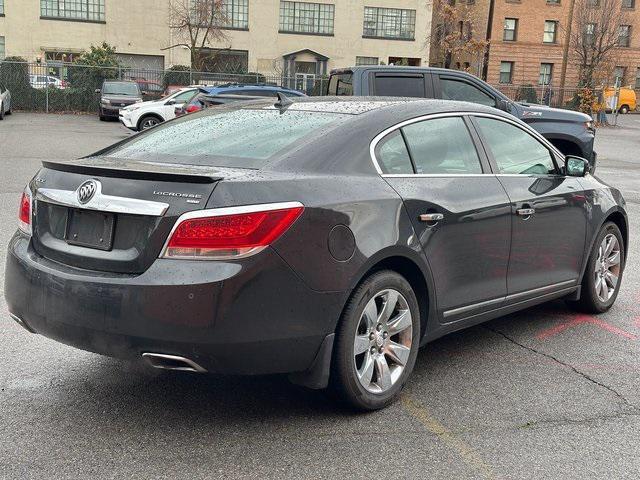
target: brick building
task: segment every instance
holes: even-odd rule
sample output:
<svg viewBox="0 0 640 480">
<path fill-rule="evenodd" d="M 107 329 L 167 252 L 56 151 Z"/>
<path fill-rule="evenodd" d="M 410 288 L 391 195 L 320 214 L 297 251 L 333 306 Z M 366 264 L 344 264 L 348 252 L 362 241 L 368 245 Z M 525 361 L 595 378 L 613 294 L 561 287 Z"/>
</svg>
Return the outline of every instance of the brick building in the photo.
<svg viewBox="0 0 640 480">
<path fill-rule="evenodd" d="M 567 37 L 572 0 L 487 0 L 493 3 L 493 20 L 491 26 L 491 43 L 488 62 L 487 81 L 493 84 L 535 85 L 540 86 L 550 84 L 557 89 L 563 82 L 564 51 L 567 46 L 568 56 L 564 85 L 568 90 L 577 86 L 578 74 L 578 64 Z M 621 20 L 619 27 L 619 46 L 614 51 L 612 56 L 614 63 L 607 82 L 613 84 L 617 76 L 623 85 L 629 85 L 640 90 L 640 11 L 635 8 L 635 0 L 623 0 L 626 19 Z M 577 29 L 574 19 L 572 29 Z"/>
</svg>

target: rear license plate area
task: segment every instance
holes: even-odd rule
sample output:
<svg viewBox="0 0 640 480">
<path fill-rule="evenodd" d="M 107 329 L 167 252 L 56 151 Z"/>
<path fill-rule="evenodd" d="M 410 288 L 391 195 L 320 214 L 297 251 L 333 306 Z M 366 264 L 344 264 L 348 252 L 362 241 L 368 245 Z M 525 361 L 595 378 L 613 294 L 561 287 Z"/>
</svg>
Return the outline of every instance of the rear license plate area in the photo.
<svg viewBox="0 0 640 480">
<path fill-rule="evenodd" d="M 114 214 L 87 210 L 73 209 L 69 209 L 67 219 L 65 239 L 68 244 L 108 251 L 112 249 L 113 236 L 115 219 Z"/>
</svg>

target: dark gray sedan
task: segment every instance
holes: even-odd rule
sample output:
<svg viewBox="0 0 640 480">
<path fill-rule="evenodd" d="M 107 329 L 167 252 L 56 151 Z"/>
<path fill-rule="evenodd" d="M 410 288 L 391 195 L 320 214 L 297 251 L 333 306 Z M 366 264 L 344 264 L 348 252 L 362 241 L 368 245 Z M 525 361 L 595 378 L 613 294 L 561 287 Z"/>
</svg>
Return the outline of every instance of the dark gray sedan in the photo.
<svg viewBox="0 0 640 480">
<path fill-rule="evenodd" d="M 287 373 L 293 382 L 315 388 L 333 387 L 347 402 L 361 409 L 379 409 L 395 399 L 412 371 L 419 346 L 448 333 L 553 299 L 565 298 L 570 306 L 595 313 L 607 311 L 616 299 L 624 268 L 629 228 L 622 194 L 590 174 L 587 160 L 564 156 L 527 125 L 498 110 L 467 103 L 376 98 L 280 100 L 225 105 L 169 122 L 85 158 L 64 162 L 46 162 L 22 193 L 18 230 L 8 248 L 5 294 L 12 317 L 30 331 L 82 349 L 122 358 L 142 358 L 156 368 L 235 374 Z"/>
</svg>

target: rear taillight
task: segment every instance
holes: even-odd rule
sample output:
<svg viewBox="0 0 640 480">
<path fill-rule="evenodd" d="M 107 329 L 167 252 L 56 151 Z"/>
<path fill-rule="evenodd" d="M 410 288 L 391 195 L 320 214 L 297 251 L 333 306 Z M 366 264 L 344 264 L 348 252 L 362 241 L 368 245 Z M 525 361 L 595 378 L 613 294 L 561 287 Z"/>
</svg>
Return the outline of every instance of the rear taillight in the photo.
<svg viewBox="0 0 640 480">
<path fill-rule="evenodd" d="M 26 187 L 22 194 L 20 202 L 18 216 L 19 224 L 18 224 L 20 231 L 28 235 L 32 235 L 32 200 L 31 193 L 28 187 Z"/>
<path fill-rule="evenodd" d="M 170 235 L 162 254 L 163 258 L 172 258 L 206 260 L 237 258 L 249 256 L 260 252 L 283 234 L 303 212 L 304 206 L 297 202 L 280 203 L 226 208 L 189 212 L 180 217 Z"/>
</svg>

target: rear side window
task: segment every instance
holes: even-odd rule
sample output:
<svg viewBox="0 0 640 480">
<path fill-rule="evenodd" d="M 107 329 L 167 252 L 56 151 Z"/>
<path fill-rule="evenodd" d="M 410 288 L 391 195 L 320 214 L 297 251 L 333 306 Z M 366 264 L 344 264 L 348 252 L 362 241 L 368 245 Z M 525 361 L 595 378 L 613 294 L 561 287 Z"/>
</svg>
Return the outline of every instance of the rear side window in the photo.
<svg viewBox="0 0 640 480">
<path fill-rule="evenodd" d="M 380 96 L 418 97 L 423 98 L 426 96 L 424 79 L 424 75 L 406 76 L 383 76 L 377 75 L 374 81 L 375 95 Z"/>
<path fill-rule="evenodd" d="M 445 100 L 465 101 L 495 107 L 496 103 L 495 99 L 490 96 L 475 86 L 463 81 L 444 78 L 440 78 L 440 82 L 442 91 L 442 98 Z"/>
<path fill-rule="evenodd" d="M 414 173 L 410 158 L 403 137 L 397 129 L 379 142 L 376 148 L 376 157 L 383 174 L 412 174 Z"/>
<path fill-rule="evenodd" d="M 353 94 L 352 73 L 344 73 L 340 74 L 335 74 L 331 75 L 329 82 L 327 91 L 327 95 L 334 96 L 352 96 Z"/>
<path fill-rule="evenodd" d="M 170 122 L 133 137 L 125 143 L 103 154 L 112 157 L 139 160 L 198 165 L 205 165 L 247 168 L 259 168 L 266 164 L 269 158 L 292 147 L 294 143 L 308 136 L 318 135 L 350 116 L 342 114 L 298 111 L 290 109 L 283 113 L 274 108 L 257 110 L 243 109 L 232 110 L 210 109 L 200 114 L 186 116 L 181 120 Z"/>
<path fill-rule="evenodd" d="M 522 174 L 526 175 L 545 174 L 557 174 L 554 161 L 548 148 L 535 138 L 523 130 L 509 123 L 489 118 L 477 117 L 476 121 L 486 142 L 494 157 L 499 173 L 504 174 Z"/>
<path fill-rule="evenodd" d="M 448 117 L 428 120 L 411 124 L 403 128 L 411 155 L 416 167 L 416 173 L 421 174 L 480 174 L 482 170 L 479 157 L 472 139 L 462 117 Z"/>
</svg>

